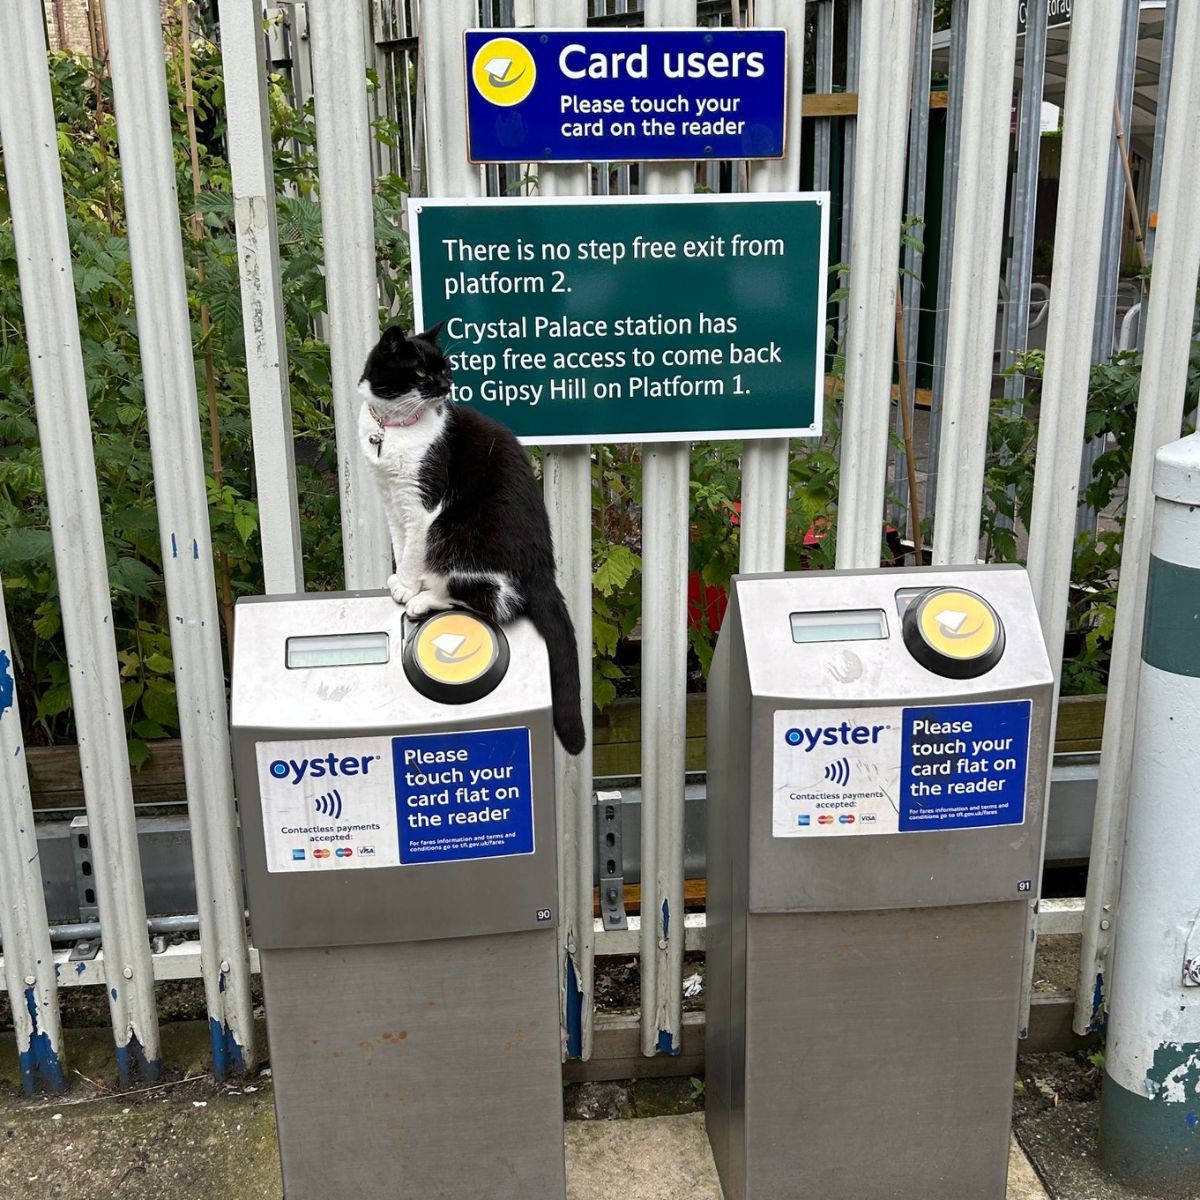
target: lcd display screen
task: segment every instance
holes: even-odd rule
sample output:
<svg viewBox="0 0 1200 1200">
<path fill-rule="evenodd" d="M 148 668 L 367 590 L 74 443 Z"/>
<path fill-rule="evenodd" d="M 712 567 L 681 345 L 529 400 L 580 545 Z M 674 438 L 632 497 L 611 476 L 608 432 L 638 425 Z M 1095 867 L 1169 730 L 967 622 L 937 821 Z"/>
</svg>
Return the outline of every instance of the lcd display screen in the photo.
<svg viewBox="0 0 1200 1200">
<path fill-rule="evenodd" d="M 286 642 L 286 666 L 290 669 L 386 664 L 389 660 L 389 638 L 386 632 L 289 637 Z"/>
<path fill-rule="evenodd" d="M 795 613 L 790 614 L 792 640 L 797 643 L 814 643 L 885 639 L 888 635 L 885 613 L 880 609 L 829 612 Z"/>
</svg>

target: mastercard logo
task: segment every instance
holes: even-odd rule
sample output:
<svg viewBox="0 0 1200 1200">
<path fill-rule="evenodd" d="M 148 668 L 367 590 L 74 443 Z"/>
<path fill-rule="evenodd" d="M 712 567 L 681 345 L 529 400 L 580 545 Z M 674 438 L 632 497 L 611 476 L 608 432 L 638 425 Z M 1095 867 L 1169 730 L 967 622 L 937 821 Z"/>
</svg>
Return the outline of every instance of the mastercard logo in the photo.
<svg viewBox="0 0 1200 1200">
<path fill-rule="evenodd" d="M 323 859 L 331 857 L 331 851 L 327 849 L 317 849 L 313 851 L 313 857 L 316 859 Z"/>
<path fill-rule="evenodd" d="M 818 823 L 822 825 L 828 825 L 834 823 L 834 817 L 829 814 L 823 814 L 818 817 Z"/>
</svg>

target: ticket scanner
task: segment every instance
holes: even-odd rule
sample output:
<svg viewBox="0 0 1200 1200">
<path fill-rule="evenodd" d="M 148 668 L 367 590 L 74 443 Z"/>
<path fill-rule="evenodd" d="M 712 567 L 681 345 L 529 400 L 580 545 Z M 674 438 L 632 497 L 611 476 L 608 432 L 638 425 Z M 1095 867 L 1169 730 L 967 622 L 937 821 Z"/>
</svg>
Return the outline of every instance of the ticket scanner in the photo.
<svg viewBox="0 0 1200 1200">
<path fill-rule="evenodd" d="M 528 621 L 500 628 L 474 613 L 450 610 L 413 623 L 384 592 L 242 599 L 237 606 L 231 703 L 233 754 L 253 940 L 260 956 L 286 1200 L 326 1200 L 330 1197 L 561 1200 L 565 1197 L 556 930 L 558 913 L 551 707 L 546 649 Z"/>
<path fill-rule="evenodd" d="M 706 1125 L 726 1200 L 1004 1200 L 1024 945 L 1029 901 L 1038 889 L 1053 681 L 1027 575 L 1017 566 L 767 574 L 735 578 L 709 679 L 706 1073 Z"/>
</svg>

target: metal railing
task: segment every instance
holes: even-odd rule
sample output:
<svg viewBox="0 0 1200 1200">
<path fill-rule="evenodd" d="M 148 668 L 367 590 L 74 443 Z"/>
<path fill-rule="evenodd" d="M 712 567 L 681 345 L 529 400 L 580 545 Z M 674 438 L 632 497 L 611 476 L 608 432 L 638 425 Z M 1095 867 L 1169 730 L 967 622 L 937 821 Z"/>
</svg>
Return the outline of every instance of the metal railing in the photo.
<svg viewBox="0 0 1200 1200">
<path fill-rule="evenodd" d="M 65 983 L 105 985 L 122 1075 L 155 1073 L 160 1058 L 154 980 L 202 976 L 218 1075 L 255 1063 L 249 980 L 257 964 L 244 924 L 215 591 L 157 3 L 109 4 L 113 84 L 185 762 L 200 941 L 150 953 L 83 369 L 41 18 L 34 4 L 0 4 L 0 122 L 68 650 L 103 945 L 98 955 L 75 963 L 49 940 L 7 626 L 0 606 L 0 915 L 4 969 L 26 1084 L 64 1085 L 57 987 Z M 385 526 L 354 449 L 355 379 L 379 326 L 371 205 L 373 161 L 364 75 L 373 46 L 390 39 L 411 59 L 419 31 L 422 107 L 407 110 L 405 162 L 422 140 L 427 194 L 474 197 L 502 184 L 466 162 L 461 30 L 481 23 L 478 0 L 444 0 L 417 6 L 316 2 L 305 5 L 315 103 L 346 586 L 380 587 L 389 569 Z M 909 99 L 924 93 L 930 0 L 816 0 L 817 80 L 832 88 L 834 3 L 848 7 L 847 86 L 858 93 L 842 160 L 849 281 L 837 565 L 878 565 L 887 481 L 901 225 L 906 207 L 922 197 L 927 110 L 910 128 Z M 939 562 L 975 561 L 978 551 L 1003 223 L 1017 0 L 971 5 L 955 0 L 941 306 L 946 307 L 931 436 L 931 470 L 940 454 L 935 553 Z M 1127 10 L 1124 0 L 1097 0 L 1076 10 L 1065 116 L 1054 291 L 1049 308 L 1045 380 L 1028 559 L 1054 666 L 1060 665 L 1113 141 L 1112 106 Z M 1091 1020 L 1092 983 L 1112 938 L 1146 555 L 1145 525 L 1153 450 L 1178 434 L 1180 364 L 1188 354 L 1180 313 L 1192 314 L 1200 252 L 1191 218 L 1200 13 L 1170 0 L 1175 68 L 1157 203 L 1158 244 L 1165 257 L 1148 300 L 1143 410 L 1138 423 L 1093 862 L 1102 862 L 1086 910 L 1082 1024 Z M 701 923 L 684 915 L 684 764 L 689 445 L 660 442 L 643 451 L 643 681 L 641 1048 L 645 1055 L 679 1052 L 686 1033 L 681 1003 L 682 956 Z M 266 91 L 262 0 L 227 0 L 221 11 L 227 116 L 266 592 L 287 593 L 303 585 Z M 558 758 L 563 1054 L 586 1058 L 592 1053 L 594 955 L 631 949 L 631 935 L 597 932 L 593 912 L 592 760 Z M 592 454 L 581 447 L 548 451 L 543 472 L 564 592 L 578 629 L 591 626 Z M 783 441 L 749 441 L 743 451 L 741 565 L 746 572 L 783 567 L 790 447 Z M 806 7 L 786 0 L 756 0 L 755 21 L 788 27 L 792 41 L 788 157 L 749 169 L 751 190 L 798 190 Z M 1026 297 L 1032 241 L 1031 113 L 1026 105 L 1019 173 L 1020 262 L 1008 263 L 1017 296 Z M 584 24 L 589 5 L 516 0 L 489 10 L 487 24 Z M 588 167 L 542 167 L 541 195 L 585 194 L 595 183 Z M 636 173 L 646 192 L 692 191 L 694 166 L 666 163 Z M 697 0 L 645 0 L 646 24 L 696 25 Z M 831 173 L 829 117 L 818 117 L 817 173 Z M 585 711 L 591 708 L 588 638 L 580 637 Z M 1007 351 L 1015 349 L 1027 311 L 1007 326 Z M 606 4 L 604 19 L 626 18 L 637 6 Z M 1042 51 L 1026 48 L 1027 78 Z"/>
</svg>

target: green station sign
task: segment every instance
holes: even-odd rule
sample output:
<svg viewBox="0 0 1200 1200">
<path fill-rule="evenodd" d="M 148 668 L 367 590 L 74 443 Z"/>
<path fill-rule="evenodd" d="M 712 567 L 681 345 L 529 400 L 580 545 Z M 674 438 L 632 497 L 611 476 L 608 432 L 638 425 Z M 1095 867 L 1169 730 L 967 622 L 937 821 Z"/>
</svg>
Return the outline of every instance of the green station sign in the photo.
<svg viewBox="0 0 1200 1200">
<path fill-rule="evenodd" d="M 788 193 L 664 197 L 491 199 L 412 199 L 409 204 L 416 324 L 423 329 L 445 320 L 441 342 L 453 362 L 455 401 L 476 405 L 532 444 L 815 436 L 820 433 L 823 384 L 828 202 L 826 195 Z"/>
</svg>

